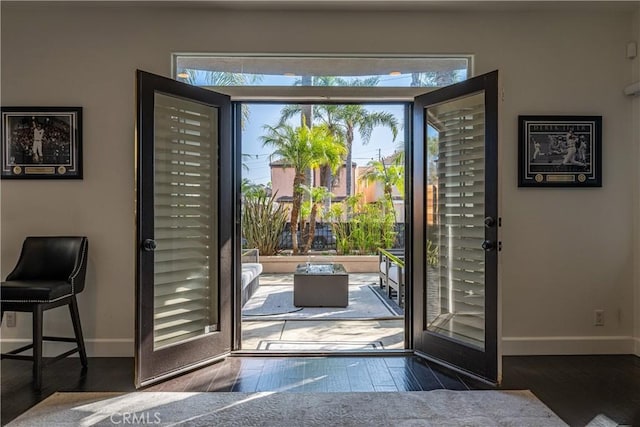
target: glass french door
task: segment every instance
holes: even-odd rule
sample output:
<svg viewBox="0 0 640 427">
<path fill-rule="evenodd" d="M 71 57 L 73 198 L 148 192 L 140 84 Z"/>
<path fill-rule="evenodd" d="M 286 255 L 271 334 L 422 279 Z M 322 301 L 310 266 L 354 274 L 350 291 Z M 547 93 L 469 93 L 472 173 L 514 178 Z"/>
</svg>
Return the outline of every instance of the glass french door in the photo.
<svg viewBox="0 0 640 427">
<path fill-rule="evenodd" d="M 412 331 L 414 348 L 427 357 L 493 382 L 499 382 L 498 325 L 498 226 L 498 72 L 496 71 L 417 97 L 414 104 L 413 194 L 412 289 L 413 312 Z"/>
<path fill-rule="evenodd" d="M 233 286 L 232 251 L 232 228 L 220 224 L 233 224 L 233 169 L 231 139 L 231 103 L 229 97 L 142 71 L 137 71 L 136 167 L 136 210 L 137 224 L 135 381 L 137 387 L 145 386 L 220 358 L 230 352 L 232 344 L 232 322 L 231 299 Z"/>
</svg>

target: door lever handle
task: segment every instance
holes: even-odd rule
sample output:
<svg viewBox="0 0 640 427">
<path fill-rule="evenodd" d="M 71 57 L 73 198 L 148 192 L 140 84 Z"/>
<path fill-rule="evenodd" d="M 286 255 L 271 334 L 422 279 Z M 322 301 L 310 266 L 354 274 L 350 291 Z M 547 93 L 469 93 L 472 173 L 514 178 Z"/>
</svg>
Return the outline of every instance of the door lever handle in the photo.
<svg viewBox="0 0 640 427">
<path fill-rule="evenodd" d="M 495 249 L 495 244 L 494 242 L 489 240 L 485 240 L 482 244 L 481 247 L 482 245 L 483 250 L 487 251 L 491 251 Z"/>
<path fill-rule="evenodd" d="M 142 249 L 145 251 L 151 252 L 155 250 L 157 248 L 157 244 L 155 240 L 151 239 L 145 239 L 142 244 Z"/>
</svg>

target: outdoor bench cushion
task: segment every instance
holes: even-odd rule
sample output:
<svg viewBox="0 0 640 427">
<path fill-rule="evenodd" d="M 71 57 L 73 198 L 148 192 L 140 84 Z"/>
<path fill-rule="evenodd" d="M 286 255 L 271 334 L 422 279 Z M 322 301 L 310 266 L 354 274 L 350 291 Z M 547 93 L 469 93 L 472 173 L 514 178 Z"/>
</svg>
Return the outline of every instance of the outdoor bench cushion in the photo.
<svg viewBox="0 0 640 427">
<path fill-rule="evenodd" d="M 263 269 L 262 264 L 258 263 L 242 263 L 242 287 L 243 289 L 247 286 L 257 277 L 262 273 Z"/>
<path fill-rule="evenodd" d="M 397 265 L 393 265 L 389 268 L 388 279 L 396 283 L 399 283 L 399 268 Z"/>
<path fill-rule="evenodd" d="M 386 268 L 386 264 L 385 262 L 381 262 L 380 265 L 380 272 L 383 272 L 381 273 L 385 274 L 387 273 Z"/>
</svg>

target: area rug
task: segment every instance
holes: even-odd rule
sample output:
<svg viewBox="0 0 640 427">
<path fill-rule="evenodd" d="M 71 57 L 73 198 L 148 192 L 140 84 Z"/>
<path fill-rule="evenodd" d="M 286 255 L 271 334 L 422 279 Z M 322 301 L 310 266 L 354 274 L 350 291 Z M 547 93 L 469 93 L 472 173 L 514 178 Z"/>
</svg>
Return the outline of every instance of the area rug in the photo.
<svg viewBox="0 0 640 427">
<path fill-rule="evenodd" d="M 329 319 L 335 320 L 344 319 L 395 319 L 403 317 L 396 313 L 366 284 L 351 284 L 349 288 L 349 303 L 347 307 L 297 307 L 293 305 L 293 285 L 261 285 L 256 292 L 243 307 L 242 314 L 244 320 L 258 319 L 263 320 L 291 320 L 302 319 L 309 320 L 320 319 L 324 320 Z"/>
<path fill-rule="evenodd" d="M 392 311 L 399 316 L 404 316 L 404 312 L 403 308 L 398 305 L 396 301 L 389 298 L 387 294 L 387 289 L 381 288 L 379 284 L 370 284 L 369 287 L 388 307 Z"/>
<path fill-rule="evenodd" d="M 342 427 L 379 426 L 510 426 L 525 427 L 542 426 L 549 427 L 566 425 L 529 391 L 462 391 L 437 390 L 425 392 L 334 393 L 191 393 L 165 392 L 103 393 L 56 393 L 8 424 L 13 427 L 54 426 L 86 426 L 139 425 L 175 426 L 179 425 L 198 426 L 234 426 L 315 427 L 338 426 Z"/>
<path fill-rule="evenodd" d="M 599 414 L 584 427 L 617 427 L 620 425 L 619 424 L 603 414 Z"/>
</svg>

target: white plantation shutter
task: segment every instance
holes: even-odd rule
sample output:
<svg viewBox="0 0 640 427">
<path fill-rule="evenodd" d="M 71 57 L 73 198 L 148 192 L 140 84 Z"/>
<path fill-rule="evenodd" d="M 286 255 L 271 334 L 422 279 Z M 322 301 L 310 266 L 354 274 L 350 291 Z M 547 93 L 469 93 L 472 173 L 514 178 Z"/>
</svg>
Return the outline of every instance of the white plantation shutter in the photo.
<svg viewBox="0 0 640 427">
<path fill-rule="evenodd" d="M 440 105 L 428 109 L 429 122 L 438 130 L 438 151 L 435 163 L 437 180 L 436 201 L 437 211 L 430 235 L 437 240 L 436 244 L 439 250 L 439 263 L 435 271 L 436 277 L 429 286 L 437 288 L 427 290 L 439 293 L 439 306 L 430 305 L 432 312 L 428 313 L 429 329 L 455 337 L 473 345 L 484 349 L 485 310 L 485 253 L 481 245 L 485 239 L 485 141 L 484 92 Z"/>
<path fill-rule="evenodd" d="M 217 212 L 217 183 L 218 179 L 217 150 L 217 108 L 156 93 L 154 117 L 155 147 L 154 172 L 154 234 L 157 245 L 154 262 L 154 349 L 218 330 L 218 282 L 217 261 L 218 257 Z"/>
</svg>

